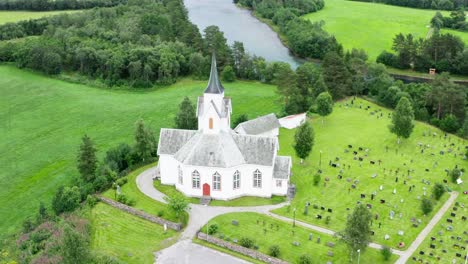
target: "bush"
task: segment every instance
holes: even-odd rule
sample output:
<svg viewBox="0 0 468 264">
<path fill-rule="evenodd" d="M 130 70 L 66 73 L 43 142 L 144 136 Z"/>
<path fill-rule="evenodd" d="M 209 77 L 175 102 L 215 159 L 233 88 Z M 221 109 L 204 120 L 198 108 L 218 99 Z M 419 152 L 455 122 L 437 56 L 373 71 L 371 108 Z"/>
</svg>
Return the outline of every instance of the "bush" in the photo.
<svg viewBox="0 0 468 264">
<path fill-rule="evenodd" d="M 438 183 L 434 185 L 432 192 L 433 195 L 436 200 L 439 200 L 441 197 L 445 192 L 445 188 L 442 184 Z"/>
<path fill-rule="evenodd" d="M 239 245 L 240 245 L 247 248 L 252 248 L 254 246 L 255 242 L 253 239 L 246 237 L 242 237 L 239 241 Z"/>
<path fill-rule="evenodd" d="M 213 224 L 209 226 L 208 229 L 208 234 L 211 235 L 216 234 L 218 230 L 218 228 L 219 228 L 217 224 Z"/>
<path fill-rule="evenodd" d="M 298 260 L 298 264 L 312 264 L 312 259 L 308 254 L 304 254 L 300 256 Z"/>
<path fill-rule="evenodd" d="M 88 204 L 91 208 L 95 206 L 98 202 L 99 201 L 97 197 L 93 195 L 88 195 L 86 200 L 87 206 Z"/>
<path fill-rule="evenodd" d="M 386 246 L 385 246 L 381 249 L 381 253 L 385 261 L 386 261 L 390 260 L 392 253 L 390 248 Z"/>
<path fill-rule="evenodd" d="M 122 194 L 121 194 L 117 196 L 117 201 L 124 204 L 129 206 L 133 206 L 135 203 L 135 201 Z"/>
<path fill-rule="evenodd" d="M 127 177 L 121 177 L 123 178 L 119 178 L 116 182 L 116 184 L 122 187 L 122 186 L 126 184 L 128 180 Z"/>
<path fill-rule="evenodd" d="M 233 82 L 235 79 L 235 74 L 233 68 L 230 66 L 225 66 L 222 72 L 222 77 L 223 81 L 228 82 Z"/>
<path fill-rule="evenodd" d="M 385 51 L 384 51 L 377 57 L 376 61 L 377 63 L 381 63 L 388 66 L 395 66 L 398 64 L 397 59 L 397 57 L 393 54 L 389 52 Z"/>
<path fill-rule="evenodd" d="M 273 257 L 279 257 L 280 253 L 280 247 L 277 245 L 273 245 L 269 247 L 269 249 L 268 254 Z"/>
<path fill-rule="evenodd" d="M 450 114 L 448 115 L 446 115 L 440 122 L 440 128 L 445 131 L 451 133 L 455 133 L 460 127 L 460 125 L 457 119 L 454 115 Z"/>
<path fill-rule="evenodd" d="M 454 169 L 450 172 L 451 180 L 454 183 L 456 183 L 458 178 L 459 178 L 460 174 L 461 174 L 459 169 L 456 168 Z"/>
<path fill-rule="evenodd" d="M 159 210 L 157 213 L 158 218 L 159 217 L 162 217 L 164 215 L 164 211 L 163 210 Z"/>
<path fill-rule="evenodd" d="M 426 215 L 430 213 L 430 211 L 431 213 L 433 209 L 433 205 L 431 201 L 432 200 L 430 200 L 426 198 L 424 198 L 421 202 L 421 208 L 424 214 Z"/>
<path fill-rule="evenodd" d="M 321 175 L 319 174 L 315 174 L 313 178 L 313 182 L 314 186 L 317 186 L 319 183 L 321 179 Z"/>
</svg>

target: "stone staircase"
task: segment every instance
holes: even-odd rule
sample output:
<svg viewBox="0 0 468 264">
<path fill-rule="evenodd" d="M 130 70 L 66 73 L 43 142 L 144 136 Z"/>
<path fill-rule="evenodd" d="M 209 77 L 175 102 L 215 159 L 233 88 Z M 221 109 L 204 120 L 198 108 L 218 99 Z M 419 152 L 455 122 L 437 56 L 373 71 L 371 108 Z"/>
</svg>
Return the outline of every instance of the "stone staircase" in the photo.
<svg viewBox="0 0 468 264">
<path fill-rule="evenodd" d="M 203 205 L 209 205 L 210 201 L 211 201 L 211 197 L 209 196 L 202 196 L 200 199 L 200 204 Z"/>
</svg>

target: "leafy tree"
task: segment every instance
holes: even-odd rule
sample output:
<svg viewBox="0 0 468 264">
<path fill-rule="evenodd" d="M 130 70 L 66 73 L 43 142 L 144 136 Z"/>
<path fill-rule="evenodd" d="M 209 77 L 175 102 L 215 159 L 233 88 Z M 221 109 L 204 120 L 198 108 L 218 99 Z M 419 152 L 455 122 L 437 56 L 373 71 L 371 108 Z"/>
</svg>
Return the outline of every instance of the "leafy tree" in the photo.
<svg viewBox="0 0 468 264">
<path fill-rule="evenodd" d="M 457 132 L 460 127 L 460 125 L 456 117 L 452 114 L 448 114 L 441 120 L 440 124 L 440 128 L 445 131 L 450 133 L 454 133 Z"/>
<path fill-rule="evenodd" d="M 275 82 L 277 85 L 277 90 L 278 92 L 282 97 L 286 105 L 288 102 L 292 94 L 296 91 L 297 86 L 297 77 L 296 73 L 292 70 L 289 64 L 285 63 L 281 63 L 277 69 L 274 75 Z"/>
<path fill-rule="evenodd" d="M 248 115 L 246 114 L 241 114 L 241 115 L 237 117 L 234 121 L 232 125 L 232 128 L 235 128 L 241 123 L 248 121 Z"/>
<path fill-rule="evenodd" d="M 428 198 L 423 198 L 421 202 L 421 208 L 424 214 L 425 215 L 430 214 L 428 213 L 432 212 L 433 208 L 433 204 L 432 204 L 431 200 L 427 199 Z"/>
<path fill-rule="evenodd" d="M 352 254 L 358 250 L 364 251 L 371 240 L 370 235 L 371 230 L 370 223 L 372 219 L 372 215 L 365 205 L 359 203 L 354 209 L 351 215 L 348 215 L 346 226 L 345 230 L 342 233 L 342 238 L 347 245 L 350 250 Z"/>
<path fill-rule="evenodd" d="M 385 261 L 391 260 L 390 259 L 392 255 L 392 251 L 391 248 L 387 246 L 383 246 L 381 250 L 381 253 Z"/>
<path fill-rule="evenodd" d="M 144 162 L 147 159 L 151 158 L 154 153 L 157 146 L 156 141 L 152 132 L 152 131 L 145 127 L 144 121 L 141 119 L 136 122 L 135 139 L 136 143 L 134 149 L 140 160 Z"/>
<path fill-rule="evenodd" d="M 59 187 L 52 200 L 52 208 L 56 215 L 58 215 L 64 212 L 70 212 L 77 208 L 78 207 L 81 200 L 81 196 L 79 188 L 75 186 L 73 187 Z"/>
<path fill-rule="evenodd" d="M 399 102 L 395 110 L 392 115 L 392 123 L 390 126 L 390 132 L 396 134 L 398 138 L 398 143 L 400 143 L 400 137 L 409 138 L 413 130 L 414 126 L 413 122 L 414 120 L 414 113 L 410 102 L 407 97 L 402 97 Z"/>
<path fill-rule="evenodd" d="M 301 164 L 303 163 L 303 159 L 307 158 L 309 155 L 313 147 L 314 143 L 314 132 L 312 126 L 308 123 L 310 122 L 306 122 L 300 126 L 297 130 L 295 134 L 295 139 L 294 148 L 298 157 L 301 158 Z"/>
<path fill-rule="evenodd" d="M 320 94 L 319 94 L 316 100 L 317 108 L 317 112 L 321 117 L 322 115 L 322 123 L 323 125 L 324 117 L 332 113 L 333 109 L 333 100 L 331 96 L 328 92 L 324 92 Z"/>
<path fill-rule="evenodd" d="M 233 68 L 231 66 L 227 66 L 223 69 L 222 73 L 222 77 L 223 81 L 227 82 L 231 82 L 235 81 L 235 74 Z"/>
<path fill-rule="evenodd" d="M 187 200 L 184 196 L 180 194 L 175 194 L 177 195 L 168 196 L 164 197 L 167 202 L 169 207 L 176 215 L 176 217 L 180 217 L 182 213 L 186 211 L 190 208 Z"/>
<path fill-rule="evenodd" d="M 181 129 L 186 129 L 193 130 L 197 129 L 198 123 L 197 116 L 196 118 L 195 108 L 194 106 L 188 97 L 185 97 L 179 106 L 179 111 L 176 116 L 175 119 L 176 128 Z"/>
<path fill-rule="evenodd" d="M 335 100 L 343 98 L 350 94 L 351 88 L 351 76 L 346 66 L 342 57 L 334 52 L 330 52 L 324 58 L 322 66 L 324 79 L 325 83 L 329 90 Z"/>
<path fill-rule="evenodd" d="M 456 183 L 458 178 L 460 177 L 461 173 L 461 172 L 458 168 L 454 168 L 450 173 L 451 181 L 454 183 Z"/>
<path fill-rule="evenodd" d="M 81 177 L 85 182 L 91 182 L 94 180 L 96 172 L 97 164 L 96 149 L 91 139 L 85 134 L 82 139 L 82 143 L 79 150 L 77 164 Z"/>
<path fill-rule="evenodd" d="M 205 28 L 204 33 L 205 33 L 206 49 L 209 53 L 215 52 L 218 66 L 222 68 L 225 66 L 230 64 L 231 51 L 227 43 L 227 39 L 224 37 L 224 33 L 220 30 L 218 26 L 211 25 Z"/>
<path fill-rule="evenodd" d="M 439 31 L 444 25 L 444 19 L 442 15 L 438 10 L 435 15 L 431 20 L 431 25 L 434 30 Z"/>
<path fill-rule="evenodd" d="M 273 257 L 279 257 L 280 255 L 280 247 L 277 245 L 273 245 L 269 247 L 268 254 Z"/>
<path fill-rule="evenodd" d="M 85 239 L 81 234 L 71 228 L 70 226 L 66 225 L 64 231 L 63 240 L 60 247 L 60 251 L 62 258 L 62 263 L 67 264 L 84 264 L 89 263 L 90 258 L 90 254 L 88 242 Z"/>
<path fill-rule="evenodd" d="M 436 183 L 433 188 L 432 193 L 434 197 L 436 200 L 440 200 L 441 196 L 445 193 L 445 188 L 442 184 L 438 183 Z"/>
</svg>

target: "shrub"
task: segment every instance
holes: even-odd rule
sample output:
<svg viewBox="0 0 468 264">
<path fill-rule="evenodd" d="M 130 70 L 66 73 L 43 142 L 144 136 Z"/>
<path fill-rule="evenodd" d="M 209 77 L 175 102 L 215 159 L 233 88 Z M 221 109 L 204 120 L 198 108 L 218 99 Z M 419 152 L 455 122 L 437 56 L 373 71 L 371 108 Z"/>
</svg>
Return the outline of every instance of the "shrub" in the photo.
<svg viewBox="0 0 468 264">
<path fill-rule="evenodd" d="M 460 175 L 461 174 L 459 169 L 456 168 L 454 169 L 450 172 L 451 180 L 453 183 L 457 183 L 456 182 Z"/>
<path fill-rule="evenodd" d="M 128 180 L 127 177 L 121 177 L 123 178 L 119 178 L 116 182 L 116 184 L 122 187 L 122 186 L 126 184 Z"/>
<path fill-rule="evenodd" d="M 159 210 L 157 213 L 158 218 L 159 217 L 162 217 L 164 215 L 164 211 L 163 210 Z"/>
<path fill-rule="evenodd" d="M 218 230 L 218 228 L 219 228 L 217 224 L 213 224 L 209 226 L 208 229 L 208 234 L 211 235 L 216 234 Z"/>
<path fill-rule="evenodd" d="M 312 264 L 312 260 L 310 256 L 308 254 L 304 254 L 300 256 L 298 260 L 298 264 Z"/>
<path fill-rule="evenodd" d="M 430 213 L 433 209 L 433 205 L 431 201 L 429 199 L 425 198 L 421 201 L 421 208 L 424 214 L 426 215 Z"/>
<path fill-rule="evenodd" d="M 317 173 L 317 174 L 314 175 L 313 182 L 314 186 L 317 186 L 319 183 L 321 179 L 321 175 Z"/>
<path fill-rule="evenodd" d="M 443 185 L 439 183 L 438 183 L 434 185 L 432 192 L 433 195 L 436 200 L 439 200 L 444 193 L 445 193 L 445 189 Z"/>
<path fill-rule="evenodd" d="M 222 73 L 222 77 L 223 81 L 228 82 L 233 82 L 235 79 L 235 74 L 233 68 L 231 66 L 227 66 L 223 69 Z"/>
<path fill-rule="evenodd" d="M 240 245 L 247 248 L 252 248 L 254 246 L 255 242 L 253 239 L 246 237 L 242 237 L 239 241 L 239 245 Z"/>
<path fill-rule="evenodd" d="M 388 66 L 395 66 L 398 64 L 397 57 L 393 54 L 389 52 L 385 51 L 384 51 L 377 57 L 376 61 L 377 63 L 381 63 Z"/>
<path fill-rule="evenodd" d="M 280 253 L 280 247 L 277 245 L 273 245 L 269 247 L 269 249 L 268 254 L 273 257 L 279 257 Z"/>
<path fill-rule="evenodd" d="M 460 125 L 457 119 L 454 115 L 450 114 L 448 115 L 447 115 L 441 120 L 440 124 L 440 128 L 445 131 L 451 133 L 455 133 L 460 127 Z"/>
<path fill-rule="evenodd" d="M 91 208 L 95 206 L 98 202 L 99 201 L 97 197 L 92 195 L 88 195 L 86 200 L 87 206 L 88 204 Z"/>
<path fill-rule="evenodd" d="M 381 253 L 385 261 L 386 261 L 390 260 L 392 253 L 390 248 L 386 246 L 385 246 L 381 249 Z"/>
<path fill-rule="evenodd" d="M 117 201 L 121 203 L 125 204 L 129 206 L 133 206 L 135 203 L 135 201 L 122 194 L 121 194 L 117 196 Z"/>
</svg>

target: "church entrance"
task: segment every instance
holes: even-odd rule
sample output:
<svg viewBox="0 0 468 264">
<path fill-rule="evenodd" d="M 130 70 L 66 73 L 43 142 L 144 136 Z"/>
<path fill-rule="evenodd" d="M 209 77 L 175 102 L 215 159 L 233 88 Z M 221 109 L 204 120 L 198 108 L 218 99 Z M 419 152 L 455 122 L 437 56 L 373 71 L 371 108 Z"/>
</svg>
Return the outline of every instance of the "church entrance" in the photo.
<svg viewBox="0 0 468 264">
<path fill-rule="evenodd" d="M 204 183 L 206 184 L 203 184 L 203 196 L 210 196 L 210 185 L 208 183 Z"/>
</svg>

